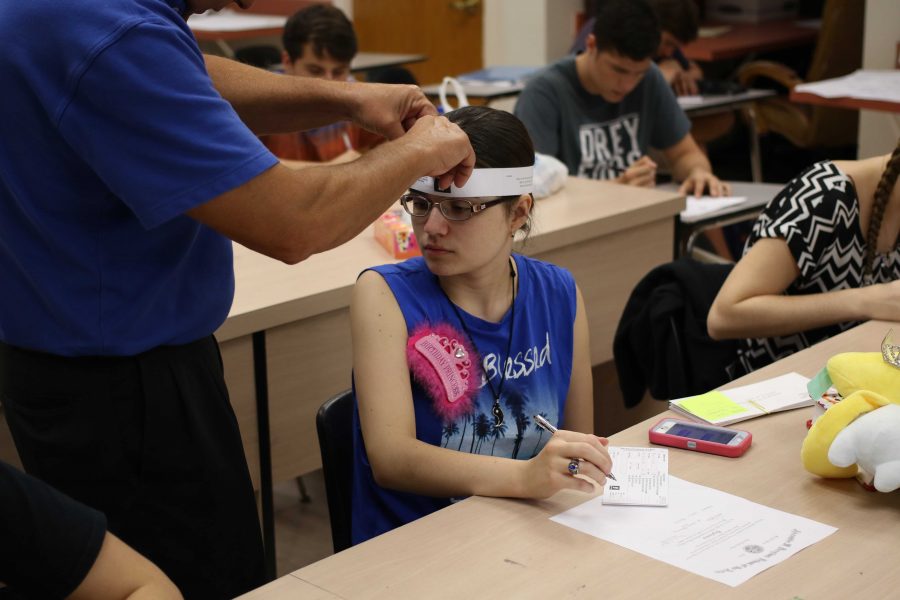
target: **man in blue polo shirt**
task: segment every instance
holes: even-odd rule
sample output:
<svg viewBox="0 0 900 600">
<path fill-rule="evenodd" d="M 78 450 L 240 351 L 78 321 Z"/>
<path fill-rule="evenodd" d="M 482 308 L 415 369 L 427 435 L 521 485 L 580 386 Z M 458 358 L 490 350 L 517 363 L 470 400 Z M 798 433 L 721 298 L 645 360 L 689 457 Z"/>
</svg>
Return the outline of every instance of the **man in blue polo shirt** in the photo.
<svg viewBox="0 0 900 600">
<path fill-rule="evenodd" d="M 278 76 L 221 58 L 202 56 L 185 19 L 188 14 L 231 4 L 225 0 L 32 0 L 0 3 L 0 36 L 5 42 L 0 78 L 5 84 L 0 127 L 0 398 L 25 470 L 107 515 L 110 530 L 161 567 L 188 597 L 230 598 L 262 583 L 262 553 L 255 503 L 237 424 L 227 397 L 217 345 L 212 335 L 229 312 L 234 286 L 231 240 L 290 264 L 338 245 L 360 232 L 421 175 L 441 175 L 444 184 L 465 182 L 475 160 L 467 138 L 455 125 L 438 116 L 422 93 L 414 87 L 340 83 Z M 392 140 L 349 165 L 297 171 L 282 167 L 255 134 L 304 129 L 348 118 Z"/>
</svg>

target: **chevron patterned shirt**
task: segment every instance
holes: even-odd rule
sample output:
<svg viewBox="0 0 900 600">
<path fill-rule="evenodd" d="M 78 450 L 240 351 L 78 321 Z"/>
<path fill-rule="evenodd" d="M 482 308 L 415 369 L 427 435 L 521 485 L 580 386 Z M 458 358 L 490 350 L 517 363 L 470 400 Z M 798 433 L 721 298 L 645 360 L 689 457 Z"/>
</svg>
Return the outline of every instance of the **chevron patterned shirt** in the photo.
<svg viewBox="0 0 900 600">
<path fill-rule="evenodd" d="M 889 282 L 900 278 L 900 251 L 896 248 L 886 254 L 876 254 L 870 278 L 865 282 L 863 277 L 866 242 L 859 220 L 859 202 L 851 179 L 828 160 L 813 165 L 787 184 L 767 205 L 756 222 L 744 251 L 745 255 L 757 240 L 764 238 L 780 238 L 785 240 L 799 268 L 799 277 L 783 292 L 789 295 L 812 294 L 860 287 L 868 284 Z M 729 369 L 731 377 L 743 375 L 855 326 L 857 322 L 845 322 L 790 335 L 742 340 L 737 359 Z"/>
</svg>

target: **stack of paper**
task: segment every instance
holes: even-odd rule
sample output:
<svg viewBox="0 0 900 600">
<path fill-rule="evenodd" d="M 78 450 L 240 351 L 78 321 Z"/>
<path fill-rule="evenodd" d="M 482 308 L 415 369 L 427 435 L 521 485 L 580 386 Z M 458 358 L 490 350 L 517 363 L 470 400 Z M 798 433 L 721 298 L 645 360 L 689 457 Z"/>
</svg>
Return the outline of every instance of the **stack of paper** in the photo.
<svg viewBox="0 0 900 600">
<path fill-rule="evenodd" d="M 681 219 L 697 218 L 716 211 L 745 203 L 748 197 L 715 197 L 705 196 L 700 198 L 693 196 L 687 196 L 686 201 L 686 209 L 681 212 Z"/>
<path fill-rule="evenodd" d="M 766 381 L 723 391 L 713 391 L 701 395 L 669 401 L 669 408 L 678 413 L 716 425 L 722 426 L 768 414 L 812 405 L 815 401 L 810 396 L 807 389 L 808 378 L 793 372 Z"/>
</svg>

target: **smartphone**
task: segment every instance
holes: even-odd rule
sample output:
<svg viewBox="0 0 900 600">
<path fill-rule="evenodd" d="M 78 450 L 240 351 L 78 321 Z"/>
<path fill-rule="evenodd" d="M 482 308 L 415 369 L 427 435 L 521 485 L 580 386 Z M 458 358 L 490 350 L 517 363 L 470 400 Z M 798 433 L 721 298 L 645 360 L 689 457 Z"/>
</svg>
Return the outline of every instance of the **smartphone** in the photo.
<svg viewBox="0 0 900 600">
<path fill-rule="evenodd" d="M 652 443 L 719 455 L 729 457 L 739 457 L 748 449 L 752 441 L 752 434 L 746 431 L 726 428 L 707 424 L 703 424 L 671 418 L 664 418 L 651 428 L 649 432 L 649 439 Z"/>
</svg>

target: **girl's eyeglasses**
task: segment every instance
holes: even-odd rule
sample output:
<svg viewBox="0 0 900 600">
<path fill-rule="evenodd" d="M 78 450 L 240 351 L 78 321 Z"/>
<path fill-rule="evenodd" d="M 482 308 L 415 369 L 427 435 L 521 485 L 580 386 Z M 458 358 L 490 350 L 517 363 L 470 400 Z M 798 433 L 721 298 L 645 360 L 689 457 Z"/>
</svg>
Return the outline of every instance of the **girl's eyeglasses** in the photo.
<svg viewBox="0 0 900 600">
<path fill-rule="evenodd" d="M 435 205 L 439 207 L 441 213 L 447 220 L 458 221 L 466 221 L 475 214 L 480 212 L 493 205 L 505 202 L 509 198 L 502 197 L 491 200 L 474 202 L 463 198 L 445 198 L 439 201 L 433 201 L 424 196 L 408 193 L 401 196 L 401 202 L 404 208 L 411 216 L 420 218 L 428 216 Z"/>
</svg>

